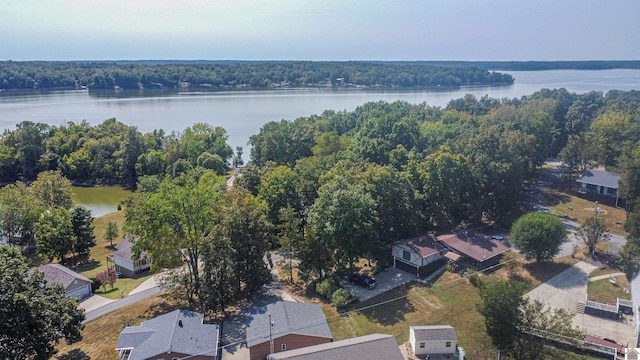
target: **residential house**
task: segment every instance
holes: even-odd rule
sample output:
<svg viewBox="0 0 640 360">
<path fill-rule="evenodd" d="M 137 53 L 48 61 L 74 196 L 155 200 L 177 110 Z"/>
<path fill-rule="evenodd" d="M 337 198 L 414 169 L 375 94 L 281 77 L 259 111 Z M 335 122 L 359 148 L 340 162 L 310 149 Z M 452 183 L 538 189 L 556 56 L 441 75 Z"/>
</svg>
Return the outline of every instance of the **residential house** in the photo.
<svg viewBox="0 0 640 360">
<path fill-rule="evenodd" d="M 603 170 L 592 169 L 586 171 L 580 178 L 576 180 L 580 185 L 580 190 L 587 193 L 593 193 L 611 197 L 618 199 L 618 195 L 617 191 L 619 186 L 620 176 L 619 174 L 614 173 Z"/>
<path fill-rule="evenodd" d="M 91 288 L 92 281 L 78 273 L 60 264 L 46 264 L 39 267 L 36 269 L 44 273 L 44 279 L 48 284 L 59 283 L 64 287 L 66 295 L 72 297 L 83 297 L 91 294 L 92 286 Z"/>
<path fill-rule="evenodd" d="M 176 310 L 147 321 L 138 326 L 127 326 L 121 331 L 116 348 L 119 360 L 156 360 L 160 359 L 169 360 L 174 360 L 186 358 L 197 360 L 217 360 L 220 331 L 218 324 L 205 324 L 203 314 L 184 310 Z"/>
<path fill-rule="evenodd" d="M 135 242 L 134 238 L 128 234 L 116 245 L 116 251 L 109 255 L 107 255 L 107 267 L 127 276 L 133 276 L 136 274 L 144 271 L 150 269 L 151 263 L 151 259 L 146 252 L 141 252 L 138 259 L 134 259 L 132 248 Z"/>
<path fill-rule="evenodd" d="M 457 338 L 455 330 L 452 326 L 446 325 L 429 325 L 427 326 L 411 326 L 409 329 L 409 340 L 414 354 L 419 357 L 426 355 L 447 354 L 452 355 L 456 353 L 457 345 Z"/>
<path fill-rule="evenodd" d="M 468 266 L 481 270 L 489 267 L 498 264 L 503 253 L 511 249 L 501 241 L 492 238 L 473 229 L 467 229 L 451 234 L 441 235 L 437 237 L 438 241 L 451 251 L 463 257 L 462 261 L 466 261 Z"/>
<path fill-rule="evenodd" d="M 332 336 L 324 315 L 320 306 L 316 304 L 286 301 L 281 301 L 255 309 L 250 313 L 246 328 L 246 342 L 250 352 L 250 360 L 263 360 L 271 353 L 281 352 L 331 342 Z"/>
<path fill-rule="evenodd" d="M 361 360 L 403 360 L 404 358 L 393 335 L 378 334 L 369 335 L 316 345 L 275 353 L 267 356 L 267 360 L 315 360 L 338 359 Z"/>
<path fill-rule="evenodd" d="M 408 272 L 418 276 L 420 268 L 425 266 L 439 259 L 443 259 L 443 252 L 445 249 L 442 245 L 438 243 L 433 235 L 428 234 L 413 238 L 396 242 L 392 244 L 392 252 L 394 263 L 394 267 Z"/>
</svg>

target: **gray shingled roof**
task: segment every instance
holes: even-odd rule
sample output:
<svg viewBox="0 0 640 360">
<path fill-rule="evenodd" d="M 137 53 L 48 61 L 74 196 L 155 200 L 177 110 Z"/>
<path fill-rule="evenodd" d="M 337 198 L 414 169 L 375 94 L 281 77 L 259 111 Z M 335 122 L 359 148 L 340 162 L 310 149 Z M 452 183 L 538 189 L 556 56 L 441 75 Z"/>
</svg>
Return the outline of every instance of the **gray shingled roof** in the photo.
<svg viewBox="0 0 640 360">
<path fill-rule="evenodd" d="M 585 172 L 576 182 L 608 187 L 609 188 L 617 189 L 619 185 L 620 175 L 618 174 L 602 170 L 592 169 Z"/>
<path fill-rule="evenodd" d="M 294 334 L 327 338 L 332 339 L 332 335 L 320 306 L 315 304 L 286 301 L 280 301 L 269 305 L 252 310 L 247 323 L 246 332 L 247 346 L 251 347 L 269 340 L 269 314 L 271 314 L 271 320 L 274 324 L 271 332 L 273 339 L 290 334 Z"/>
<path fill-rule="evenodd" d="M 382 334 L 373 334 L 364 336 L 322 344 L 272 354 L 267 357 L 268 360 L 315 360 L 338 359 L 363 360 L 404 360 L 403 356 L 393 336 Z"/>
<path fill-rule="evenodd" d="M 59 283 L 66 289 L 76 280 L 78 280 L 91 283 L 91 280 L 72 270 L 62 265 L 58 264 L 47 264 L 38 267 L 38 270 L 44 273 L 44 279 L 48 284 Z"/>
<path fill-rule="evenodd" d="M 128 360 L 140 360 L 145 359 L 169 352 L 173 352 L 191 355 L 216 355 L 219 341 L 219 326 L 215 324 L 203 324 L 203 314 L 184 310 L 177 310 L 147 321 L 138 326 L 129 326 L 121 331 L 116 350 L 133 348 Z"/>
<path fill-rule="evenodd" d="M 115 246 L 117 250 L 112 254 L 131 261 L 133 253 L 132 248 L 136 239 L 134 239 L 128 234 Z M 146 252 L 141 252 L 140 257 L 141 259 L 147 256 Z"/>
<path fill-rule="evenodd" d="M 415 335 L 417 341 L 422 341 L 457 340 L 455 330 L 452 326 L 446 325 L 428 325 L 426 326 L 411 326 L 409 329 L 414 331 Z"/>
</svg>

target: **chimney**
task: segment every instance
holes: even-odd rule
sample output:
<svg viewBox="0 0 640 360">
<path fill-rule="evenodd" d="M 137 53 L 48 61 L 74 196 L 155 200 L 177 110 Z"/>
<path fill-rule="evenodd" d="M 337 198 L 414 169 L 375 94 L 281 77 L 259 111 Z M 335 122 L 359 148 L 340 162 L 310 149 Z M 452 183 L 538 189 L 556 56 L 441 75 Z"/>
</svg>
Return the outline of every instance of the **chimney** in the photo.
<svg viewBox="0 0 640 360">
<path fill-rule="evenodd" d="M 181 319 L 179 320 L 178 321 L 178 325 L 179 327 L 183 327 L 183 324 Z"/>
</svg>

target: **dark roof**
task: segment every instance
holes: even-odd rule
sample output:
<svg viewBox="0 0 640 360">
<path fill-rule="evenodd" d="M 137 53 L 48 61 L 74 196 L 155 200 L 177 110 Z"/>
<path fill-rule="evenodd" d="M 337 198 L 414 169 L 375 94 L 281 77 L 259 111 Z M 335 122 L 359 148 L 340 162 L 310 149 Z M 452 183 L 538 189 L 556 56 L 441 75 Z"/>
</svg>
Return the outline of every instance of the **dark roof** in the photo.
<svg viewBox="0 0 640 360">
<path fill-rule="evenodd" d="M 437 242 L 435 237 L 430 234 L 424 235 L 409 239 L 396 242 L 394 245 L 398 245 L 407 248 L 413 252 L 419 254 L 423 258 L 430 256 L 439 252 L 443 249 L 441 245 Z"/>
<path fill-rule="evenodd" d="M 184 310 L 176 310 L 147 321 L 138 326 L 129 326 L 123 329 L 118 340 L 116 350 L 132 349 L 128 360 L 148 359 L 165 353 L 174 352 L 189 355 L 195 355 L 216 356 L 219 338 L 219 328 L 217 324 L 203 324 L 203 314 Z"/>
<path fill-rule="evenodd" d="M 132 248 L 135 242 L 134 238 L 128 234 L 115 246 L 117 250 L 112 254 L 128 260 L 132 260 L 133 253 Z M 140 258 L 146 258 L 146 252 L 140 252 Z"/>
<path fill-rule="evenodd" d="M 588 343 L 604 346 L 611 348 L 616 349 L 617 352 L 621 353 L 624 347 L 621 345 L 611 341 L 603 339 L 590 335 L 585 335 L 584 337 L 584 341 Z"/>
<path fill-rule="evenodd" d="M 48 284 L 59 283 L 66 289 L 76 280 L 78 280 L 91 283 L 91 280 L 72 270 L 62 265 L 58 264 L 47 264 L 38 267 L 38 270 L 44 273 L 44 279 Z"/>
<path fill-rule="evenodd" d="M 298 349 L 275 353 L 268 356 L 267 360 L 315 360 L 338 359 L 363 360 L 404 360 L 403 356 L 393 336 L 384 334 L 373 334 L 364 336 L 322 344 L 310 346 Z"/>
<path fill-rule="evenodd" d="M 453 234 L 449 234 L 438 236 L 438 240 L 447 246 L 464 255 L 477 261 L 482 262 L 499 255 L 509 250 L 507 246 L 501 242 L 483 234 L 473 229 L 459 231 Z"/>
<path fill-rule="evenodd" d="M 410 329 L 415 333 L 415 337 L 417 341 L 440 341 L 457 340 L 455 329 L 451 326 L 447 325 L 429 325 L 427 326 L 411 326 Z"/>
<path fill-rule="evenodd" d="M 617 189 L 619 185 L 620 175 L 618 174 L 602 170 L 591 169 L 585 172 L 582 177 L 575 181 L 577 182 Z"/>
<path fill-rule="evenodd" d="M 278 338 L 290 334 L 294 334 L 326 338 L 332 339 L 332 335 L 328 326 L 320 305 L 287 301 L 280 301 L 269 305 L 252 310 L 249 316 L 246 331 L 247 346 L 251 347 L 269 340 L 270 327 L 269 320 L 269 313 L 273 324 L 271 331 L 272 338 Z"/>
</svg>

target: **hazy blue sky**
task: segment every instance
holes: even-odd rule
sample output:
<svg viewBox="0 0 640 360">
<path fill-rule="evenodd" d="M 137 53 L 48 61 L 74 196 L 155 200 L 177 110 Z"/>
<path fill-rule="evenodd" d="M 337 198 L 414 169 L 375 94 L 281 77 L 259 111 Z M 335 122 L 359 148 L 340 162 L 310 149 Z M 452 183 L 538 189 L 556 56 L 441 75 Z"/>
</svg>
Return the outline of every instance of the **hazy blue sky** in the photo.
<svg viewBox="0 0 640 360">
<path fill-rule="evenodd" d="M 640 0 L 368 0 L 227 0 L 0 0 L 0 59 L 26 60 L 181 59 L 374 60 L 574 60 L 597 59 L 640 59 Z"/>
</svg>

